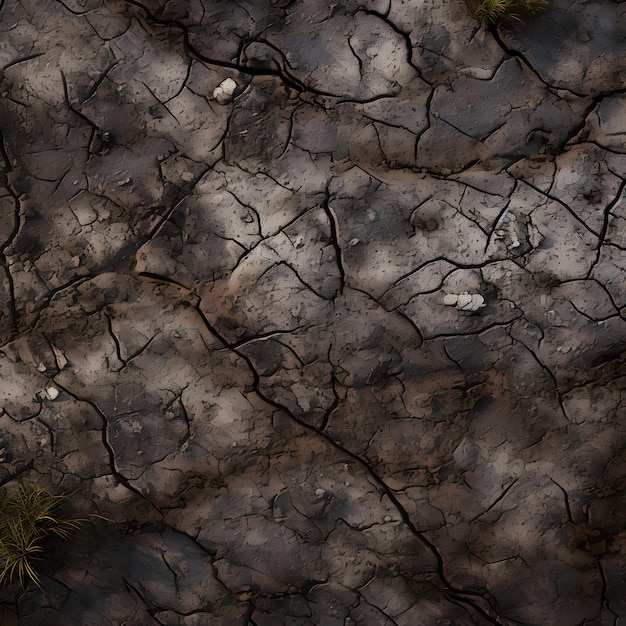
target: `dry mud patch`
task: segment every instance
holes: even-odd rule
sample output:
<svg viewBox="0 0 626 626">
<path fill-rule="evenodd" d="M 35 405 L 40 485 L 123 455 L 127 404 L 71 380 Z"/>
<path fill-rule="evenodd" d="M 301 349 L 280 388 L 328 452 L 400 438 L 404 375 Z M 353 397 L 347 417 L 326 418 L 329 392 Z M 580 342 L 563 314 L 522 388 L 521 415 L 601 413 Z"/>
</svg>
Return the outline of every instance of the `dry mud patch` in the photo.
<svg viewBox="0 0 626 626">
<path fill-rule="evenodd" d="M 464 1 L 354 0 L 332 4 L 315 1 L 4 0 L 0 6 L 0 483 L 7 490 L 25 479 L 70 496 L 77 515 L 103 515 L 55 555 L 38 587 L 3 589 L 1 619 L 26 626 L 375 625 L 616 626 L 626 619 L 625 528 L 626 183 L 625 2 L 553 2 L 537 21 L 507 29 L 482 29 Z"/>
</svg>

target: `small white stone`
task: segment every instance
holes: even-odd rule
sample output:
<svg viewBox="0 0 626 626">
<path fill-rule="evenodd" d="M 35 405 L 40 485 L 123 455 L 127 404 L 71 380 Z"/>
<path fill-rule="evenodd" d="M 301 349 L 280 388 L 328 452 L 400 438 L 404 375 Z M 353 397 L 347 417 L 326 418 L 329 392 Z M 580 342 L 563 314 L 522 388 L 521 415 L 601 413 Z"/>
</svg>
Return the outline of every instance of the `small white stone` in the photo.
<svg viewBox="0 0 626 626">
<path fill-rule="evenodd" d="M 536 248 L 542 243 L 543 237 L 536 226 L 532 224 L 528 224 L 527 228 L 529 240 L 530 245 L 534 248 Z"/>
<path fill-rule="evenodd" d="M 44 363 L 41 362 L 37 364 L 37 370 L 42 373 L 46 371 L 46 367 Z"/>
<path fill-rule="evenodd" d="M 47 396 L 49 400 L 54 400 L 59 396 L 59 392 L 56 388 L 52 387 L 48 387 L 45 391 Z"/>
<path fill-rule="evenodd" d="M 62 370 L 67 364 L 68 362 L 65 356 L 61 350 L 57 348 L 53 343 L 52 348 L 56 361 L 57 367 Z"/>
<path fill-rule="evenodd" d="M 471 294 L 467 292 L 464 292 L 460 294 L 448 294 L 444 296 L 444 304 L 448 306 L 454 306 L 459 310 L 468 311 L 472 312 L 477 310 L 486 306 L 483 296 L 479 294 Z"/>
<path fill-rule="evenodd" d="M 459 293 L 456 305 L 457 308 L 462 309 L 471 304 L 472 300 L 472 296 L 469 293 L 465 292 L 460 294 Z"/>
<path fill-rule="evenodd" d="M 232 99 L 233 94 L 237 87 L 237 83 L 231 78 L 226 78 L 213 92 L 213 96 L 217 101 L 218 103 L 223 104 L 229 103 Z"/>
<path fill-rule="evenodd" d="M 469 295 L 469 301 L 464 304 L 461 307 L 459 302 L 456 307 L 466 311 L 475 311 L 486 306 L 483 296 L 479 294 L 466 294 Z"/>
<path fill-rule="evenodd" d="M 315 494 L 317 498 L 322 498 L 325 496 L 326 492 L 324 489 L 318 488 L 317 490 L 316 488 Z"/>
<path fill-rule="evenodd" d="M 351 247 L 353 247 L 357 245 L 360 241 L 358 238 L 354 238 L 350 240 L 348 244 Z"/>
</svg>

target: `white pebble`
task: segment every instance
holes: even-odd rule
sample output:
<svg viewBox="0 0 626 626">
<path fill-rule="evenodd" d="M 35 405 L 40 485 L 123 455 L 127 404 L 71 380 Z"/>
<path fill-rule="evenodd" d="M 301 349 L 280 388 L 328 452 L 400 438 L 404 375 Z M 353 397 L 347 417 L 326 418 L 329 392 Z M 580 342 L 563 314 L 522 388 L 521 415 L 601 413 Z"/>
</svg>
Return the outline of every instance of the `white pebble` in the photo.
<svg viewBox="0 0 626 626">
<path fill-rule="evenodd" d="M 59 395 L 59 391 L 56 388 L 52 387 L 49 387 L 45 389 L 47 397 L 51 400 L 55 400 Z"/>
<path fill-rule="evenodd" d="M 223 104 L 229 103 L 232 99 L 233 94 L 237 87 L 237 83 L 231 78 L 226 78 L 213 92 L 213 96 L 217 101 L 218 103 Z"/>
</svg>

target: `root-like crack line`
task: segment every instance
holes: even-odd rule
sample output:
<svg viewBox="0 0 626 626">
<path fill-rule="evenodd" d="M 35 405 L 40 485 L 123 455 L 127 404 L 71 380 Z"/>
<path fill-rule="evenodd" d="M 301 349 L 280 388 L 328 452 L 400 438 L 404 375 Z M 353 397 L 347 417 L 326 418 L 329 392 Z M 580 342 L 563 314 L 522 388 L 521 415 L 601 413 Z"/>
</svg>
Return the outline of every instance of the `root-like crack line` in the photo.
<svg viewBox="0 0 626 626">
<path fill-rule="evenodd" d="M 98 415 L 102 423 L 102 442 L 108 454 L 110 470 L 114 478 L 127 489 L 144 500 L 160 515 L 162 515 L 161 510 L 144 494 L 132 485 L 130 482 L 117 468 L 115 460 L 115 452 L 108 438 L 108 432 L 109 421 L 106 415 L 100 408 L 97 403 L 89 399 L 78 396 L 69 389 L 55 380 L 55 385 L 70 396 L 80 402 L 83 402 L 91 406 Z"/>
<path fill-rule="evenodd" d="M 287 87 L 300 93 L 309 92 L 319 96 L 337 97 L 336 94 L 317 89 L 304 83 L 299 79 L 287 71 L 284 67 L 275 69 L 266 67 L 260 68 L 229 61 L 207 57 L 194 46 L 190 39 L 188 26 L 177 20 L 167 20 L 158 18 L 144 5 L 136 0 L 125 0 L 125 2 L 142 10 L 149 21 L 157 25 L 173 27 L 180 29 L 183 35 L 184 46 L 190 55 L 205 64 L 236 70 L 250 76 L 269 76 L 279 78 Z M 243 40 L 241 45 L 245 47 L 257 39 Z"/>
<path fill-rule="evenodd" d="M 329 434 L 322 431 L 319 427 L 309 424 L 298 417 L 286 406 L 268 397 L 261 388 L 261 379 L 250 358 L 227 341 L 208 319 L 201 308 L 202 301 L 199 297 L 195 308 L 207 329 L 226 347 L 243 360 L 247 365 L 253 377 L 253 388 L 258 397 L 270 406 L 284 413 L 302 428 L 322 438 L 333 448 L 352 459 L 365 469 L 367 473 L 378 487 L 382 490 L 392 503 L 398 512 L 407 528 L 425 547 L 435 558 L 437 565 L 437 572 L 442 584 L 440 591 L 450 602 L 460 603 L 471 609 L 480 615 L 491 624 L 501 624 L 498 618 L 498 613 L 492 601 L 486 599 L 483 593 L 460 588 L 450 583 L 445 574 L 443 557 L 434 543 L 429 540 L 425 533 L 419 530 L 413 522 L 409 514 L 400 502 L 392 490 L 374 468 L 364 459 L 331 438 Z M 154 275 L 149 279 L 157 279 Z M 170 282 L 163 278 L 163 282 Z"/>
<path fill-rule="evenodd" d="M 15 289 L 14 283 L 9 264 L 6 258 L 6 251 L 12 244 L 18 235 L 20 228 L 20 214 L 21 210 L 19 194 L 12 187 L 7 177 L 13 170 L 9 153 L 7 149 L 4 136 L 0 128 L 0 166 L 4 161 L 4 168 L 0 172 L 0 179 L 13 202 L 14 207 L 13 212 L 13 228 L 4 241 L 0 243 L 0 266 L 4 267 L 9 289 L 8 305 L 12 319 L 12 330 L 10 340 L 19 334 L 19 330 L 18 315 L 16 306 Z"/>
</svg>

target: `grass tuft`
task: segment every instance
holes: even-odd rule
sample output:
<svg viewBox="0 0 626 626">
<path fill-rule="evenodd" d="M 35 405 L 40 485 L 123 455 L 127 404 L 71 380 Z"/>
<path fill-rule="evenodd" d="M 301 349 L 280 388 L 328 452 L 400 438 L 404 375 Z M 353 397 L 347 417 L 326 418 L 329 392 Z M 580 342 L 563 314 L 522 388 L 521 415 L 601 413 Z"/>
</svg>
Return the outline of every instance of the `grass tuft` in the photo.
<svg viewBox="0 0 626 626">
<path fill-rule="evenodd" d="M 23 587 L 29 579 L 39 585 L 38 567 L 45 557 L 47 540 L 53 535 L 65 540 L 70 538 L 73 532 L 81 528 L 84 520 L 67 518 L 60 512 L 60 506 L 66 497 L 52 495 L 44 489 L 28 483 L 21 483 L 15 492 L 6 494 L 0 498 L 0 584 L 5 585 L 12 582 L 19 582 Z"/>
<path fill-rule="evenodd" d="M 485 24 L 497 25 L 501 23 L 513 21 L 523 22 L 526 20 L 534 17 L 546 9 L 549 0 L 482 0 L 475 13 L 476 18 Z"/>
</svg>

